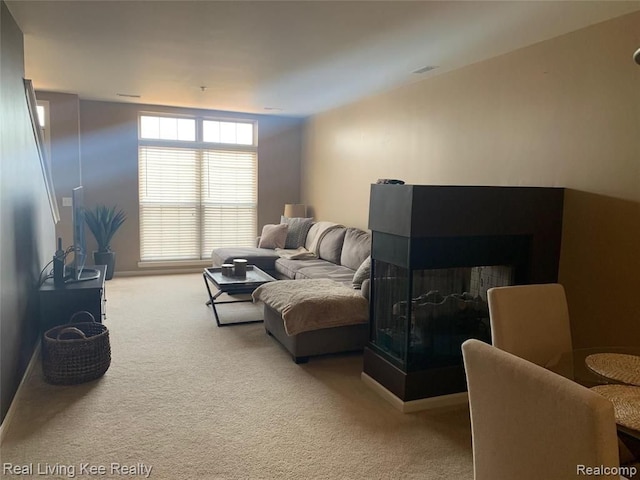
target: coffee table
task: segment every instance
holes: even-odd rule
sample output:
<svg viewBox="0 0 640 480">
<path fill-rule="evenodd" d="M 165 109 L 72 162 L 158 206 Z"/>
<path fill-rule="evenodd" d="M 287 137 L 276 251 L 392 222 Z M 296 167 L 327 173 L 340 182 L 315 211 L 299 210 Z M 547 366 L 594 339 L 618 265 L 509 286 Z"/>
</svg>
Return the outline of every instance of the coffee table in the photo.
<svg viewBox="0 0 640 480">
<path fill-rule="evenodd" d="M 223 293 L 230 295 L 249 295 L 258 287 L 263 284 L 277 280 L 254 265 L 247 265 L 247 269 L 246 276 L 242 277 L 223 275 L 220 267 L 205 268 L 203 274 L 204 281 L 210 299 L 205 303 L 212 306 L 216 322 L 218 327 L 238 324 L 262 322 L 264 320 L 256 320 L 221 323 L 216 307 L 216 305 L 234 303 L 252 302 L 252 298 L 216 301 Z M 212 284 L 218 291 L 213 295 L 209 285 Z"/>
</svg>

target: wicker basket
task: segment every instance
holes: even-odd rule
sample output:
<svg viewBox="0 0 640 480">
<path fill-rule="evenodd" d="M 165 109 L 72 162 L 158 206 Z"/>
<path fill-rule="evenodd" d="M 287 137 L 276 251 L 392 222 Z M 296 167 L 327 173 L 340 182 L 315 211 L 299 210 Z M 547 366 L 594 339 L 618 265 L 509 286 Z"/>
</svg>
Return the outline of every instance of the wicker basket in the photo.
<svg viewBox="0 0 640 480">
<path fill-rule="evenodd" d="M 101 323 L 96 322 L 92 314 L 85 311 L 74 313 L 68 324 L 57 326 L 45 332 L 42 343 L 43 353 L 43 371 L 45 379 L 48 383 L 59 385 L 68 385 L 82 383 L 99 378 L 108 370 L 111 360 L 111 355 L 108 328 Z M 81 315 L 89 316 L 92 322 L 73 323 L 74 319 Z"/>
</svg>

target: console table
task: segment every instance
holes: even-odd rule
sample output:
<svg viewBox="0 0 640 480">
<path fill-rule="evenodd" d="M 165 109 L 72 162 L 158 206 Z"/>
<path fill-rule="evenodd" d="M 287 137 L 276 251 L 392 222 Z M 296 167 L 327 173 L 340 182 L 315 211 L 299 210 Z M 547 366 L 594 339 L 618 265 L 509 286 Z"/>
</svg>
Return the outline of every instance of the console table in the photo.
<svg viewBox="0 0 640 480">
<path fill-rule="evenodd" d="M 40 311 L 40 319 L 41 333 L 55 326 L 68 323 L 72 315 L 79 311 L 87 311 L 91 313 L 97 322 L 101 322 L 106 318 L 105 301 L 105 286 L 106 266 L 102 265 L 91 266 L 100 272 L 99 278 L 90 280 L 55 285 L 52 278 L 46 280 L 39 289 Z"/>
</svg>

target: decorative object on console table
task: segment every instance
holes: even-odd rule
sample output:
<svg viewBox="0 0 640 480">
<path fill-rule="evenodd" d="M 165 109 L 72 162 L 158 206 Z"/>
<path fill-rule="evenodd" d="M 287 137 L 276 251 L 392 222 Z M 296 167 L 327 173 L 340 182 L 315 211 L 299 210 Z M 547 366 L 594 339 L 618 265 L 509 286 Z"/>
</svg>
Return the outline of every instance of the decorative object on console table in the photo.
<svg viewBox="0 0 640 480">
<path fill-rule="evenodd" d="M 104 205 L 98 205 L 92 209 L 88 209 L 85 213 L 85 221 L 96 240 L 98 244 L 98 250 L 93 253 L 95 265 L 107 265 L 106 280 L 112 280 L 115 268 L 115 253 L 111 249 L 110 243 L 114 235 L 122 225 L 126 219 L 126 215 L 123 210 L 116 207 L 108 207 Z"/>
<path fill-rule="evenodd" d="M 306 204 L 285 204 L 283 216 L 289 218 L 306 218 Z"/>
</svg>

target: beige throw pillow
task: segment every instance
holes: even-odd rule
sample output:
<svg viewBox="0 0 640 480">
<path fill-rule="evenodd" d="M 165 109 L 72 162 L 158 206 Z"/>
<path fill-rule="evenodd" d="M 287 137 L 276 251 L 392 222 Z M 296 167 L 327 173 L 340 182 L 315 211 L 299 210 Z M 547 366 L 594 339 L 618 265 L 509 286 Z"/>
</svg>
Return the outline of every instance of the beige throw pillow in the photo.
<svg viewBox="0 0 640 480">
<path fill-rule="evenodd" d="M 278 225 L 266 224 L 263 228 L 258 247 L 268 249 L 284 248 L 287 236 L 288 228 L 288 224 L 276 224 Z"/>
<path fill-rule="evenodd" d="M 371 256 L 368 256 L 362 263 L 359 267 L 355 273 L 353 278 L 352 283 L 354 289 L 361 289 L 364 281 L 370 279 L 371 265 Z"/>
</svg>

